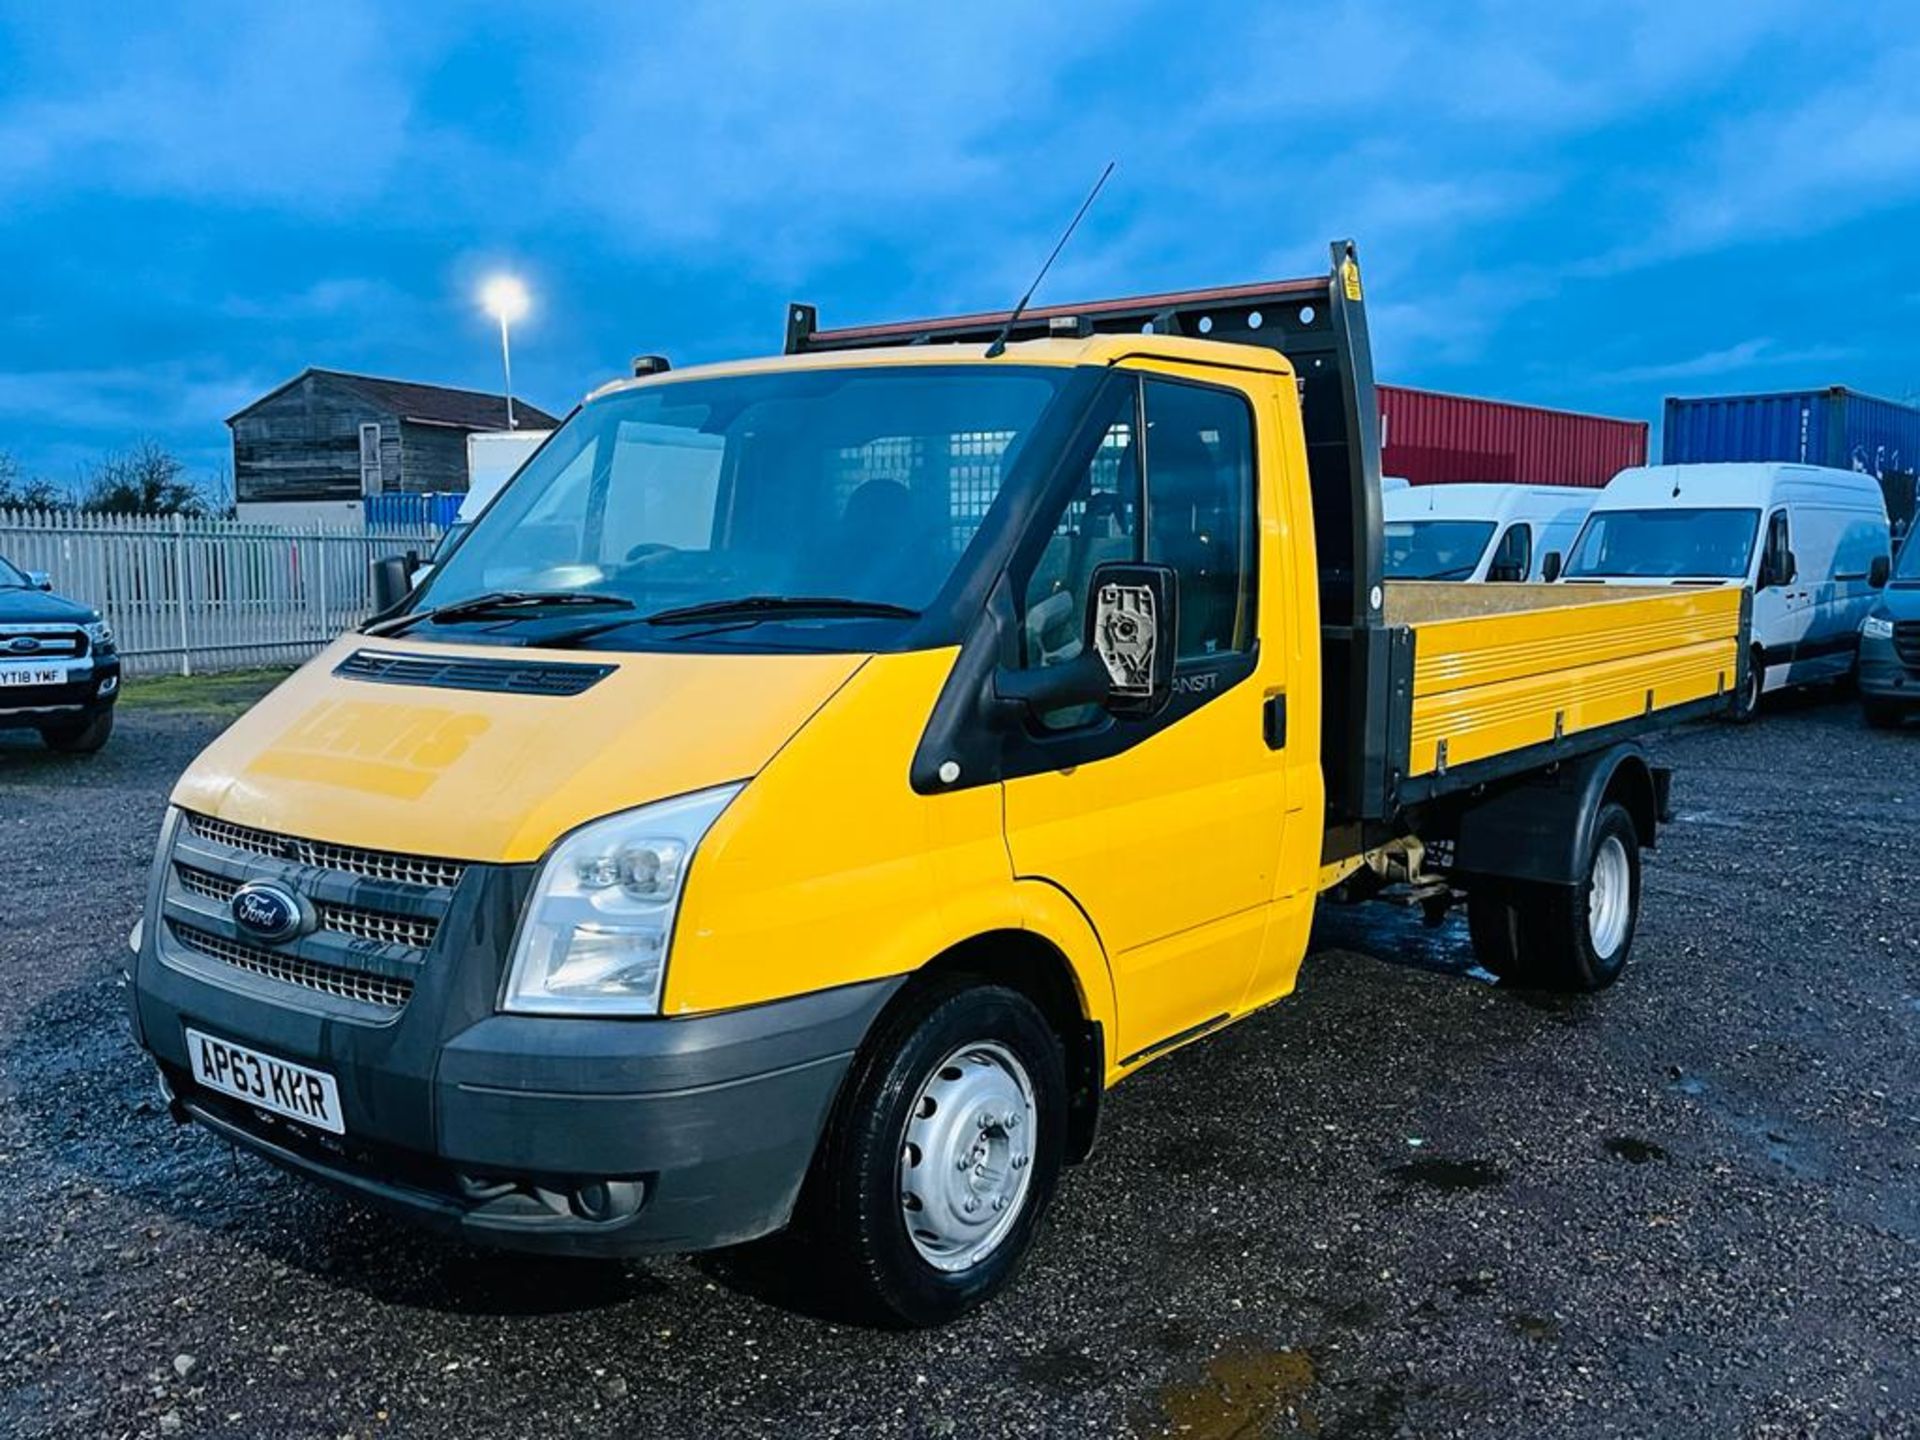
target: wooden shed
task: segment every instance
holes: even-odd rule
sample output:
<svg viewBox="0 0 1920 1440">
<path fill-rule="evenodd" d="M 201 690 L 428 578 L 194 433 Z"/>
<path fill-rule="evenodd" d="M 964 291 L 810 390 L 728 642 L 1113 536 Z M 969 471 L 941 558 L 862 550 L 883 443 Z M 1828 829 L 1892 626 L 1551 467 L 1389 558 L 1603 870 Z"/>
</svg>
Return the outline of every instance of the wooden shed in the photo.
<svg viewBox="0 0 1920 1440">
<path fill-rule="evenodd" d="M 509 429 L 506 398 L 498 394 L 310 368 L 231 416 L 235 497 L 244 514 L 267 504 L 305 507 L 358 502 L 366 496 L 392 492 L 464 491 L 467 486 L 467 436 L 473 432 Z M 559 423 L 552 415 L 515 397 L 512 416 L 518 429 L 551 429 Z"/>
</svg>

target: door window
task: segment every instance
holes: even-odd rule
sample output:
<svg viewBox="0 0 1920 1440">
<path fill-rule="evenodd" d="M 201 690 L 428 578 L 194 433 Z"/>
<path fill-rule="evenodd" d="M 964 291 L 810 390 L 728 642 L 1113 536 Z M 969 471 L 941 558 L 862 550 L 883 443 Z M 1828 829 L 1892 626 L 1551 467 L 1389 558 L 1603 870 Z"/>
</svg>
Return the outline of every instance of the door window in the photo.
<svg viewBox="0 0 1920 1440">
<path fill-rule="evenodd" d="M 1245 399 L 1236 393 L 1192 384 L 1148 378 L 1143 388 L 1146 429 L 1147 560 L 1171 566 L 1178 573 L 1178 659 L 1188 660 L 1245 651 L 1253 645 L 1255 602 L 1253 451 L 1252 415 Z"/>
<path fill-rule="evenodd" d="M 1139 560 L 1140 472 L 1136 428 L 1136 394 L 1130 386 L 1115 404 L 1104 433 L 1080 481 L 1053 528 L 1040 559 L 1025 588 L 1022 639 L 1023 664 L 1029 668 L 1066 663 L 1079 655 L 1084 645 L 1085 614 L 1092 572 L 1099 564 Z"/>
<path fill-rule="evenodd" d="M 1532 558 L 1531 526 L 1522 523 L 1510 526 L 1502 536 L 1488 572 L 1489 578 L 1513 581 L 1524 581 L 1531 572 Z"/>
<path fill-rule="evenodd" d="M 1118 395 L 1087 467 L 1058 517 L 1024 590 L 1021 623 L 1022 664 L 1030 668 L 1068 663 L 1084 649 L 1085 618 L 1093 573 L 1103 563 L 1148 561 L 1171 566 L 1179 576 L 1177 660 L 1193 661 L 1245 652 L 1253 646 L 1255 609 L 1253 428 L 1250 408 L 1238 394 L 1196 385 L 1151 379 Z M 1098 719 L 1100 707 L 1081 706 L 1049 713 L 1040 721 L 1046 730 L 1068 728 Z"/>
<path fill-rule="evenodd" d="M 1763 585 L 1786 583 L 1787 560 L 1791 549 L 1787 511 L 1781 510 L 1773 513 L 1769 520 L 1766 543 L 1763 555 L 1761 580 Z"/>
</svg>

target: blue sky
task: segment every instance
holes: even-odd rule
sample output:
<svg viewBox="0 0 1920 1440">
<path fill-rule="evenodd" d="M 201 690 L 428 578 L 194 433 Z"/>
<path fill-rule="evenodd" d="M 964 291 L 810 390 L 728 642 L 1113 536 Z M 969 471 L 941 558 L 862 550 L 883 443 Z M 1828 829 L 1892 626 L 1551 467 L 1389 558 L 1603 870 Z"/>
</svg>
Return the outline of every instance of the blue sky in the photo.
<svg viewBox="0 0 1920 1440">
<path fill-rule="evenodd" d="M 1042 291 L 1051 300 L 1308 273 L 1333 235 L 1357 236 L 1368 268 L 1377 366 L 1386 380 L 1655 419 L 1661 395 L 1843 383 L 1896 397 L 1920 394 L 1920 6 L 1783 0 L 1613 0 L 1609 3 L 1162 3 L 918 5 L 739 3 L 526 7 L 416 0 L 408 4 L 0 5 L 0 443 L 30 472 L 69 482 L 99 452 L 151 435 L 207 471 L 226 459 L 225 415 L 310 363 L 485 388 L 497 383 L 497 344 L 473 292 L 497 266 L 526 276 L 536 307 L 515 333 L 516 388 L 558 411 L 644 350 L 686 362 L 773 349 L 787 298 L 815 300 L 828 324 L 1010 304 L 1106 159 L 1120 162 L 1113 183 Z"/>
</svg>

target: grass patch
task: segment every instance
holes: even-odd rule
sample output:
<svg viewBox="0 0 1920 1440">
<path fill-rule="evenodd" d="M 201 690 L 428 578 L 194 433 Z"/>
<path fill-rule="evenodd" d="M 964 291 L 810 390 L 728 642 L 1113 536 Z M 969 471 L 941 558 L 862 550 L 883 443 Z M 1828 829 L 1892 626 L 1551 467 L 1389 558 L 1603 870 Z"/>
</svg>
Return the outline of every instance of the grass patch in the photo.
<svg viewBox="0 0 1920 1440">
<path fill-rule="evenodd" d="M 292 673 L 292 667 L 257 668 L 186 677 L 176 675 L 130 677 L 123 682 L 119 706 L 148 711 L 236 716 L 245 711 Z"/>
</svg>

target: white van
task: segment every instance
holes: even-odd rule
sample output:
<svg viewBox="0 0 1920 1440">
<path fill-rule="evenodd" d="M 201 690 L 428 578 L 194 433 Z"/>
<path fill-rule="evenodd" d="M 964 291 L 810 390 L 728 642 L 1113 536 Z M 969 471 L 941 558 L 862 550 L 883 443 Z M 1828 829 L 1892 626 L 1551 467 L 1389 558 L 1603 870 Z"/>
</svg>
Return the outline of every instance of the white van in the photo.
<svg viewBox="0 0 1920 1440">
<path fill-rule="evenodd" d="M 1873 475 L 1786 463 L 1714 463 L 1633 468 L 1620 472 L 1601 493 L 1563 567 L 1566 583 L 1675 584 L 1743 583 L 1753 589 L 1752 634 L 1754 653 L 1742 710 L 1751 714 L 1762 692 L 1847 677 L 1856 663 L 1859 627 L 1872 604 L 1891 542 L 1883 492 Z"/>
<path fill-rule="evenodd" d="M 1563 556 L 1600 491 L 1589 489 L 1497 483 L 1448 483 L 1389 490 L 1383 494 L 1385 573 L 1395 579 L 1522 582 L 1547 578 L 1547 555 Z"/>
</svg>

